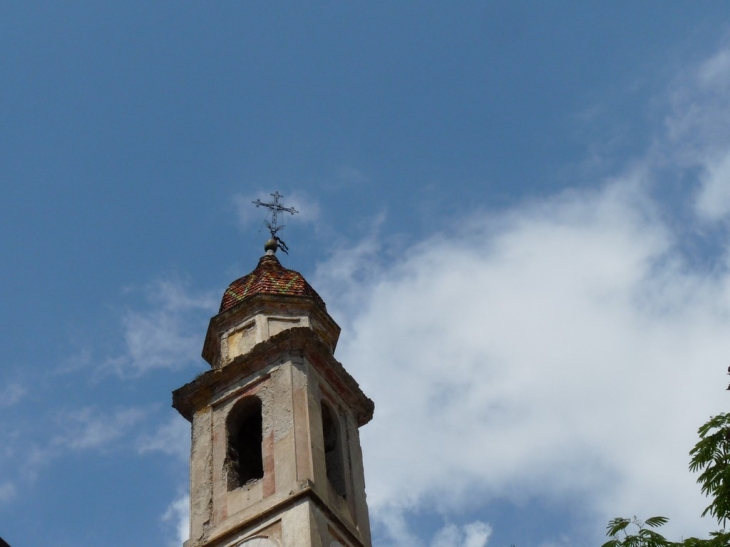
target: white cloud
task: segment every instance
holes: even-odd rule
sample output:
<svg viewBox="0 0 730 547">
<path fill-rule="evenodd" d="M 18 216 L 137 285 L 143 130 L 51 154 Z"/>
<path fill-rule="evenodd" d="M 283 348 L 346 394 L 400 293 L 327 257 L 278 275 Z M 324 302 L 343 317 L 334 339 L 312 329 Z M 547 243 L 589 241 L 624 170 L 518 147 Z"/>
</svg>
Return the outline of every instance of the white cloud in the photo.
<svg viewBox="0 0 730 547">
<path fill-rule="evenodd" d="M 23 427 L 17 428 L 8 435 L 7 439 L 13 447 L 5 456 L 6 461 L 3 466 L 13 477 L 21 479 L 26 485 L 37 480 L 41 469 L 70 453 L 93 450 L 100 452 L 108 451 L 113 447 L 118 447 L 148 415 L 148 410 L 136 407 L 128 407 L 106 412 L 94 407 L 85 407 L 80 409 L 56 411 L 52 413 L 51 421 L 43 425 L 37 440 L 30 439 L 34 434 L 38 435 L 39 431 L 37 427 L 30 431 Z M 0 481 L 0 500 L 9 492 L 14 495 L 15 489 L 7 491 Z"/>
<path fill-rule="evenodd" d="M 424 545 L 423 541 L 415 535 L 409 527 L 402 510 L 380 509 L 377 514 L 373 514 L 373 507 L 371 502 L 368 502 L 369 506 L 371 519 L 376 527 L 382 528 L 385 532 L 385 537 L 378 543 L 378 547 L 420 547 Z"/>
<path fill-rule="evenodd" d="M 696 204 L 698 211 L 710 220 L 720 220 L 727 216 L 730 212 L 730 148 L 722 157 L 705 161 L 704 169 L 704 173 L 702 177 L 702 188 L 698 195 Z"/>
<path fill-rule="evenodd" d="M 730 49 L 723 49 L 702 63 L 697 72 L 697 79 L 699 84 L 702 88 L 715 89 L 726 89 L 730 84 Z"/>
<path fill-rule="evenodd" d="M 172 455 L 177 457 L 183 461 L 187 462 L 190 456 L 190 438 L 191 434 L 190 423 L 178 415 L 174 415 L 168 422 L 161 425 L 153 435 L 142 435 L 137 442 L 139 453 L 160 452 Z"/>
<path fill-rule="evenodd" d="M 730 47 L 725 47 L 698 66 L 683 72 L 673 82 L 670 101 L 671 108 L 665 119 L 667 131 L 666 135 L 659 135 L 653 153 L 653 161 L 664 164 L 676 173 L 689 173 L 691 178 L 693 169 L 700 173 L 694 204 L 696 213 L 704 220 L 714 222 L 726 219 L 730 212 L 730 134 L 727 130 L 730 118 Z"/>
<path fill-rule="evenodd" d="M 22 384 L 15 382 L 8 384 L 0 390 L 0 408 L 13 406 L 19 402 L 24 397 L 27 392 L 27 390 Z"/>
<path fill-rule="evenodd" d="M 286 224 L 288 222 L 315 222 L 319 220 L 321 213 L 321 209 L 317 200 L 305 192 L 301 191 L 292 191 L 286 197 L 285 206 L 290 207 L 294 207 L 299 213 L 289 217 L 282 218 L 280 223 Z"/>
<path fill-rule="evenodd" d="M 199 361 L 200 347 L 200 332 L 211 313 L 215 313 L 218 300 L 212 293 L 193 295 L 182 282 L 172 280 L 155 282 L 146 288 L 148 308 L 129 310 L 122 315 L 122 324 L 124 333 L 125 349 L 123 354 L 106 360 L 102 367 L 105 371 L 111 369 L 121 376 L 136 376 L 154 369 L 178 369 Z"/>
<path fill-rule="evenodd" d="M 360 170 L 348 165 L 342 165 L 336 172 L 336 180 L 346 186 L 359 186 L 369 181 L 369 177 Z"/>
<path fill-rule="evenodd" d="M 58 447 L 62 446 L 75 450 L 80 450 L 104 448 L 111 442 L 120 438 L 126 434 L 145 417 L 146 413 L 142 408 L 124 408 L 111 413 L 103 413 L 94 408 L 89 407 L 59 414 L 57 421 L 62 432 L 52 439 L 50 451 L 56 453 Z"/>
<path fill-rule="evenodd" d="M 167 543 L 171 547 L 179 547 L 189 538 L 189 528 L 190 524 L 189 517 L 189 495 L 185 494 L 172 502 L 168 507 L 162 518 L 163 522 L 172 523 L 174 527 L 173 538 Z"/>
<path fill-rule="evenodd" d="M 316 285 L 323 289 L 328 305 L 339 309 L 344 320 L 353 316 L 356 311 L 367 304 L 368 288 L 379 281 L 384 272 L 379 257 L 381 253 L 381 246 L 377 238 L 377 228 L 381 221 L 377 221 L 374 227 L 375 233 L 354 245 L 342 249 L 337 252 L 334 260 L 328 260 L 325 266 L 318 268 L 316 275 Z M 352 289 L 357 286 L 357 290 Z"/>
<path fill-rule="evenodd" d="M 461 527 L 451 524 L 444 527 L 437 533 L 431 543 L 431 547 L 485 547 L 487 544 L 492 531 L 490 526 L 480 521 L 477 521 Z"/>
<path fill-rule="evenodd" d="M 664 173 L 682 171 L 695 198 L 692 222 L 723 220 L 730 214 L 730 50 L 723 50 L 675 82 L 665 133 L 630 171 L 604 183 L 599 190 L 570 191 L 487 217 L 475 213 L 458 232 L 436 235 L 385 262 L 376 236 L 321 263 L 314 281 L 336 319 L 346 325 L 337 355 L 376 403 L 375 420 L 362 430 L 371 514 L 395 546 L 417 545 L 420 540 L 407 526 L 407 515 L 434 509 L 447 518 L 500 500 L 519 504 L 531 499 L 579 507 L 598 542 L 610 517 L 661 514 L 671 518 L 667 533 L 704 535 L 715 523 L 698 517 L 707 503 L 687 468 L 689 450 L 696 441 L 696 428 L 709 417 L 727 409 L 724 374 L 730 354 L 730 277 L 726 239 L 717 252 L 713 269 L 687 263 L 681 247 L 687 227 L 661 215 L 665 204 L 653 197 Z M 445 527 L 433 541 L 458 542 L 459 528 Z"/>
<path fill-rule="evenodd" d="M 4 482 L 0 484 L 0 503 L 5 503 L 10 501 L 14 499 L 17 493 L 17 490 L 14 484 L 10 482 Z"/>
<path fill-rule="evenodd" d="M 473 505 L 475 501 L 542 499 L 579 502 L 594 522 L 597 540 L 610 517 L 646 513 L 670 515 L 677 531 L 700 534 L 712 526 L 698 518 L 705 502 L 687 469 L 689 448 L 695 443 L 695 429 L 711 415 L 727 408 L 723 375 L 730 352 L 730 275 L 710 276 L 684 263 L 671 229 L 658 217 L 639 174 L 632 174 L 595 192 L 572 192 L 488 219 L 474 217 L 465 233 L 434 237 L 407 251 L 397 263 L 373 269 L 376 277 L 361 285 L 352 269 L 367 261 L 367 252 L 346 252 L 321 265 L 315 286 L 327 294 L 325 279 L 338 278 L 335 293 L 363 303 L 357 308 L 326 296 L 336 318 L 343 309 L 352 328 L 344 332 L 337 355 L 376 403 L 375 420 L 362 430 L 371 514 L 387 528 L 396 546 L 409 544 L 397 512 L 433 507 L 447 515 Z M 377 246 L 369 241 L 363 248 L 377 261 Z"/>
</svg>

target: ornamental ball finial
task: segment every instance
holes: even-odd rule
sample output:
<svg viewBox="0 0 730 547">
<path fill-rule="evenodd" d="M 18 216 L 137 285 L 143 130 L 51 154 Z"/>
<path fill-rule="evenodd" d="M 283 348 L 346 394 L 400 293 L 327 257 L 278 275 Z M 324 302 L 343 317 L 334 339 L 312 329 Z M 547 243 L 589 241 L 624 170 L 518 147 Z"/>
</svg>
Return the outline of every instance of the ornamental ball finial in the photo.
<svg viewBox="0 0 730 547">
<path fill-rule="evenodd" d="M 271 255 L 275 254 L 279 246 L 278 242 L 273 238 L 271 238 L 266 241 L 264 248 L 267 255 Z"/>
</svg>

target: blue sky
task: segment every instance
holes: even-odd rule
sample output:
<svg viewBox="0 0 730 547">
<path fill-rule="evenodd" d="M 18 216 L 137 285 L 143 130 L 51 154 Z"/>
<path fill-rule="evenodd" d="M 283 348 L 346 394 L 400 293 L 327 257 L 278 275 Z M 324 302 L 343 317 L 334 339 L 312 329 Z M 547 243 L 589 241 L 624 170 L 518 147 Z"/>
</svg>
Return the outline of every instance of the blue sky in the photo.
<svg viewBox="0 0 730 547">
<path fill-rule="evenodd" d="M 724 372 L 730 357 L 730 240 L 730 5 L 723 2 L 510 2 L 272 2 L 7 2 L 0 6 L 0 319 L 4 356 L 0 374 L 0 535 L 12 545 L 180 545 L 187 481 L 187 425 L 170 407 L 170 392 L 207 367 L 199 356 L 206 326 L 228 282 L 252 270 L 263 250 L 262 211 L 249 203 L 278 189 L 300 212 L 282 233 L 291 250 L 283 265 L 305 273 L 344 330 L 337 355 L 376 402 L 375 420 L 362 431 L 371 514 L 377 547 L 561 547 L 597 544 L 611 516 L 665 514 L 673 534 L 702 534 L 714 525 L 698 517 L 705 503 L 685 466 L 696 428 L 709 415 L 727 409 Z"/>
</svg>

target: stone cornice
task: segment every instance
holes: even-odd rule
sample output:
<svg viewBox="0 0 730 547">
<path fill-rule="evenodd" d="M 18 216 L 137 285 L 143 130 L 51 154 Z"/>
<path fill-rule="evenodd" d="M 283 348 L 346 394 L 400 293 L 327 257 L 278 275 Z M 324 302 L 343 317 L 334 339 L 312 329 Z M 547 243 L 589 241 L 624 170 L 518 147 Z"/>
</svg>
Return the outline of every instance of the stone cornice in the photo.
<svg viewBox="0 0 730 547">
<path fill-rule="evenodd" d="M 356 381 L 334 357 L 327 346 L 312 329 L 305 327 L 295 327 L 284 331 L 256 345 L 247 353 L 239 356 L 222 368 L 209 370 L 201 374 L 191 382 L 173 392 L 173 407 L 179 411 L 182 416 L 191 422 L 194 412 L 206 405 L 215 394 L 236 381 L 268 366 L 280 359 L 283 354 L 300 355 L 306 358 L 322 376 L 326 378 L 342 399 L 352 407 L 359 427 L 373 419 L 374 403 L 363 392 Z"/>
</svg>

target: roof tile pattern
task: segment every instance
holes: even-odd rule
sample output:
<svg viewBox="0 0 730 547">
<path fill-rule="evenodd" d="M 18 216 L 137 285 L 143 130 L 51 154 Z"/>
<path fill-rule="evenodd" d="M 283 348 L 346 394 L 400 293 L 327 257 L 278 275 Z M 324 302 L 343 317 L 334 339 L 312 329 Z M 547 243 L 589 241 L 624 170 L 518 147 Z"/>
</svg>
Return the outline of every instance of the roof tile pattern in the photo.
<svg viewBox="0 0 730 547">
<path fill-rule="evenodd" d="M 246 298 L 255 294 L 269 294 L 290 295 L 310 297 L 325 309 L 325 303 L 299 272 L 285 269 L 274 255 L 265 255 L 259 261 L 257 266 L 251 273 L 232 282 L 224 293 L 219 314 L 231 308 Z"/>
</svg>

